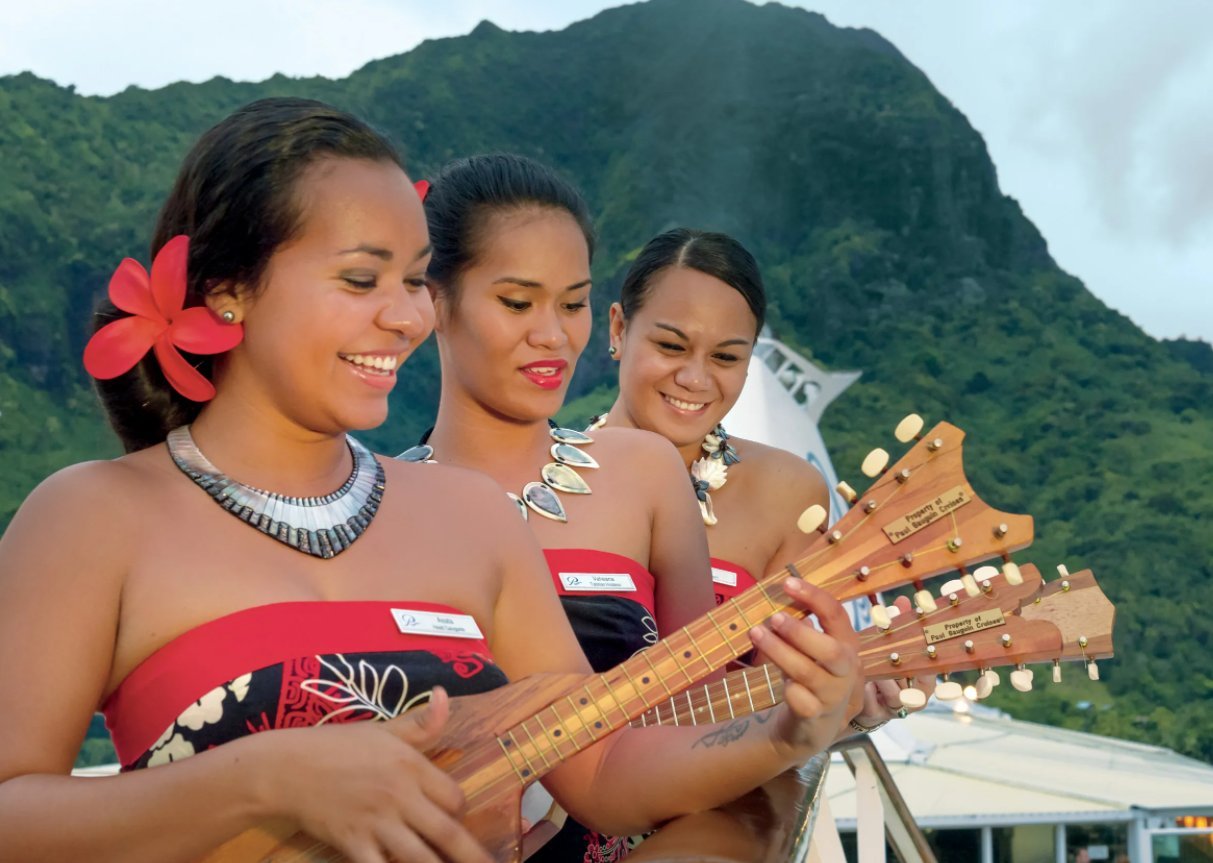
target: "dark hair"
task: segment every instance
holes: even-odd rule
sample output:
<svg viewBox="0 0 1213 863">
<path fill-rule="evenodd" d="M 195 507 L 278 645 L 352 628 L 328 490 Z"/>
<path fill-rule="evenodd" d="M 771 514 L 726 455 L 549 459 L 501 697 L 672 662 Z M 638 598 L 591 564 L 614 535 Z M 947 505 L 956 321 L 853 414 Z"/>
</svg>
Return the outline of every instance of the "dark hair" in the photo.
<svg viewBox="0 0 1213 863">
<path fill-rule="evenodd" d="M 565 210 L 573 217 L 584 234 L 591 259 L 594 251 L 595 239 L 588 207 L 578 190 L 548 167 L 527 157 L 511 154 L 487 154 L 457 160 L 446 165 L 432 183 L 424 201 L 432 250 L 428 273 L 438 291 L 456 292 L 458 277 L 476 260 L 488 221 L 497 213 L 533 208 Z"/>
<path fill-rule="evenodd" d="M 641 309 L 649 295 L 653 278 L 670 267 L 683 267 L 700 271 L 727 284 L 739 292 L 745 300 L 757 322 L 756 333 L 761 331 L 766 313 L 766 295 L 760 271 L 754 258 L 739 242 L 728 235 L 685 228 L 677 228 L 656 236 L 645 245 L 626 274 L 621 289 L 620 301 L 624 318 L 630 318 Z"/>
<path fill-rule="evenodd" d="M 293 98 L 269 98 L 242 107 L 203 134 L 185 158 L 174 185 L 159 214 L 151 245 L 152 258 L 171 237 L 181 234 L 190 236 L 186 307 L 201 305 L 207 295 L 225 285 L 256 291 L 272 253 L 297 233 L 302 224 L 303 210 L 294 193 L 300 177 L 309 166 L 328 156 L 402 164 L 394 147 L 380 134 L 353 116 L 317 101 Z M 195 419 L 203 405 L 185 398 L 168 384 L 152 351 L 129 372 L 112 380 L 95 382 L 111 424 L 129 453 L 162 442 L 170 430 Z M 106 298 L 94 314 L 94 330 L 123 315 Z M 210 356 L 187 355 L 188 361 L 210 379 L 213 363 Z"/>
</svg>

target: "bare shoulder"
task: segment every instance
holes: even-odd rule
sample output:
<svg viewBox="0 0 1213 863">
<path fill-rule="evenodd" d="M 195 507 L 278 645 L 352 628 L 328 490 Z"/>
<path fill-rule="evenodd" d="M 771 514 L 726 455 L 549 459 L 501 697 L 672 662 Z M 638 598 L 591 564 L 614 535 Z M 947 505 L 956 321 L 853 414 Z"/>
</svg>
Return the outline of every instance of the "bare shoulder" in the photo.
<svg viewBox="0 0 1213 863">
<path fill-rule="evenodd" d="M 71 525 L 74 531 L 101 529 L 111 531 L 128 520 L 131 509 L 135 508 L 155 481 L 158 472 L 148 455 L 148 450 L 116 459 L 82 462 L 61 469 L 43 481 L 33 490 L 19 509 L 5 535 L 34 527 L 46 521 Z"/>
<path fill-rule="evenodd" d="M 138 545 L 137 536 L 149 512 L 158 512 L 157 483 L 163 483 L 164 467 L 173 470 L 171 463 L 160 464 L 152 453 L 145 451 L 110 461 L 90 461 L 66 467 L 47 478 L 27 497 L 0 539 L 0 581 L 10 585 L 9 576 L 22 582 L 34 578 L 38 584 L 79 582 L 80 572 L 90 573 L 85 583 L 100 590 L 119 589 L 134 550 Z"/>
<path fill-rule="evenodd" d="M 610 427 L 596 430 L 592 435 L 599 452 L 606 454 L 626 454 L 629 461 L 639 469 L 644 470 L 652 469 L 653 465 L 670 465 L 686 471 L 677 450 L 666 438 L 656 433 L 639 429 Z"/>
<path fill-rule="evenodd" d="M 438 463 L 406 462 L 379 455 L 390 488 L 405 487 L 416 502 L 424 503 L 425 511 L 440 518 L 457 516 L 460 522 L 468 524 L 478 523 L 496 527 L 501 521 L 512 527 L 522 524 L 500 485 L 486 474 L 472 469 Z"/>
<path fill-rule="evenodd" d="M 762 486 L 765 494 L 787 500 L 788 505 L 803 507 L 813 503 L 828 505 L 828 490 L 822 474 L 805 459 L 789 451 L 750 440 L 733 437 L 731 441 L 743 463 L 736 476 L 745 477 L 744 482 L 747 486 L 753 485 Z"/>
</svg>

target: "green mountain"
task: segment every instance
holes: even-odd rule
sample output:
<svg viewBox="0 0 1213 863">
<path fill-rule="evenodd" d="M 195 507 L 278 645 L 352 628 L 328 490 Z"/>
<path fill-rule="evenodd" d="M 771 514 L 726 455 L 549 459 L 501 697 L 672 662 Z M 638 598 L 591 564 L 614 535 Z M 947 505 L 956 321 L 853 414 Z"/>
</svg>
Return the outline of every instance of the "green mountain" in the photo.
<svg viewBox="0 0 1213 863">
<path fill-rule="evenodd" d="M 0 362 L 0 526 L 35 482 L 61 464 L 116 453 L 79 366 L 89 311 L 121 255 L 144 259 L 153 218 L 182 154 L 195 136 L 237 105 L 270 94 L 309 95 L 352 109 L 394 135 L 418 178 L 455 156 L 486 150 L 517 150 L 556 165 L 581 185 L 594 208 L 601 236 L 596 313 L 601 319 L 630 257 L 654 233 L 680 223 L 732 232 L 749 244 L 765 267 L 776 335 L 830 367 L 864 369 L 864 377 L 825 416 L 824 431 L 840 472 L 858 486 L 858 462 L 868 447 L 888 444 L 892 424 L 910 409 L 966 428 L 969 475 L 989 503 L 1036 515 L 1039 541 L 1025 560 L 1093 567 L 1119 608 L 1118 658 L 1104 669 L 1104 683 L 1071 682 L 1027 696 L 1000 695 L 1000 705 L 1020 716 L 1153 741 L 1213 761 L 1213 677 L 1206 662 L 1213 626 L 1197 600 L 1211 582 L 1208 476 L 1213 476 L 1213 349 L 1203 342 L 1156 342 L 1055 266 L 1044 239 L 999 186 L 982 138 L 924 75 L 876 32 L 834 28 L 821 16 L 772 4 L 756 7 L 737 0 L 655 0 L 612 10 L 556 33 L 506 33 L 486 21 L 465 37 L 426 42 L 409 53 L 369 64 L 344 80 L 274 78 L 258 84 L 213 81 L 90 99 L 27 74 L 0 80 Z M 394 398 L 392 423 L 367 437 L 386 452 L 404 448 L 428 422 L 437 396 L 437 363 L 431 348 L 412 361 Z M 601 326 L 575 381 L 575 415 L 584 416 L 609 399 L 610 370 Z"/>
</svg>

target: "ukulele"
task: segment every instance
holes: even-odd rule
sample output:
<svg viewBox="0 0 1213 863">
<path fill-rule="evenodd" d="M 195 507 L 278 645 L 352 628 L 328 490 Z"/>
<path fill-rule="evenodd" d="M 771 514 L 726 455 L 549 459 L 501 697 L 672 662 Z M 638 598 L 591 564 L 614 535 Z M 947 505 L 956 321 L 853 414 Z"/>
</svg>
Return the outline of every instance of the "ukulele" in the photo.
<svg viewBox="0 0 1213 863">
<path fill-rule="evenodd" d="M 1003 580 L 1012 587 L 1026 584 L 1019 568 L 1008 556 L 1033 540 L 1032 517 L 995 511 L 978 497 L 963 473 L 962 430 L 942 422 L 922 436 L 922 421 L 912 414 L 897 427 L 896 438 L 912 447 L 890 468 L 885 450 L 874 450 L 864 461 L 864 472 L 875 480 L 861 497 L 844 484 L 840 489 L 855 505 L 832 529 L 824 528 L 824 509 L 810 506 L 799 522 L 803 531 L 819 533 L 800 560 L 766 576 L 751 588 L 611 670 L 601 674 L 547 674 L 530 677 L 491 692 L 452 699 L 450 716 L 440 740 L 425 753 L 458 782 L 466 798 L 465 824 L 497 862 L 520 861 L 519 801 L 523 790 L 559 764 L 752 648 L 748 631 L 779 611 L 801 618 L 805 614 L 781 588 L 788 575 L 803 578 L 843 600 L 911 584 L 925 623 L 949 617 L 948 607 L 940 611 L 923 579 L 946 572 L 957 572 L 966 596 L 975 600 L 983 589 L 965 566 L 994 557 L 1003 559 Z M 304 834 L 293 824 L 279 820 L 244 832 L 209 854 L 202 863 L 313 863 L 343 860 L 339 853 Z M 882 648 L 910 638 L 883 607 L 874 605 L 873 617 Z M 908 651 L 901 665 L 885 676 L 913 675 L 916 662 Z M 922 664 L 921 672 L 945 666 Z"/>
<path fill-rule="evenodd" d="M 914 677 L 943 675 L 935 696 L 945 702 L 966 696 L 963 685 L 949 678 L 956 672 L 976 670 L 978 674 L 968 695 L 971 701 L 985 698 L 1000 681 L 994 667 L 1015 666 L 1009 677 L 1015 690 L 1031 691 L 1034 675 L 1027 664 L 1051 661 L 1053 683 L 1061 682 L 1061 662 L 1073 660 L 1082 663 L 1091 679 L 1098 679 L 1096 660 L 1112 657 L 1114 610 L 1089 569 L 1072 575 L 1063 569 L 1059 579 L 1045 585 L 1035 565 L 1022 565 L 1023 584 L 1015 586 L 1003 583 L 995 576 L 981 580 L 981 593 L 972 598 L 944 585 L 945 607 L 932 615 L 908 615 L 904 622 L 897 618 L 887 630 L 874 625 L 859 633 L 861 663 L 866 680 L 905 678 L 904 705 L 918 705 L 911 691 Z M 630 724 L 640 727 L 656 725 L 695 725 L 733 719 L 775 706 L 783 701 L 783 677 L 779 669 L 764 665 L 738 670 L 712 683 L 687 690 L 652 707 Z"/>
</svg>

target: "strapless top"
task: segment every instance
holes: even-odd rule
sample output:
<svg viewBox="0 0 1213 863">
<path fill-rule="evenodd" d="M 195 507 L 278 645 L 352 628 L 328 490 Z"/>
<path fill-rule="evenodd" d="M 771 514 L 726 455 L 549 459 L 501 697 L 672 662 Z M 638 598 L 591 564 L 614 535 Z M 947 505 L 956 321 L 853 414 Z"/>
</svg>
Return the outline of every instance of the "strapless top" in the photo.
<svg viewBox="0 0 1213 863">
<path fill-rule="evenodd" d="M 188 630 L 151 654 L 122 681 L 101 707 L 124 770 L 167 763 L 258 731 L 342 722 L 389 719 L 427 700 L 433 687 L 440 684 L 453 696 L 484 692 L 508 682 L 495 663 L 474 618 L 446 605 L 411 601 L 306 601 L 275 603 L 237 611 Z"/>
<path fill-rule="evenodd" d="M 619 554 L 590 549 L 544 549 L 553 583 L 575 634 L 594 671 L 604 672 L 658 641 L 655 613 L 655 582 L 650 572 L 636 561 Z"/>
</svg>

